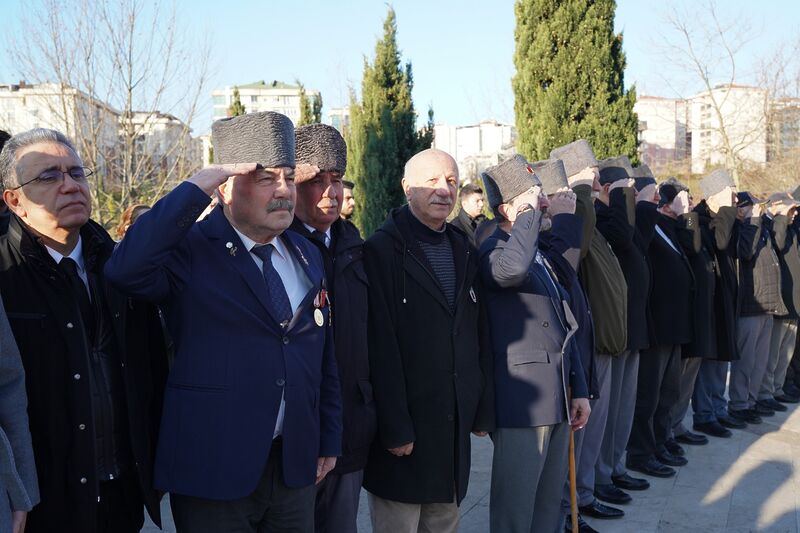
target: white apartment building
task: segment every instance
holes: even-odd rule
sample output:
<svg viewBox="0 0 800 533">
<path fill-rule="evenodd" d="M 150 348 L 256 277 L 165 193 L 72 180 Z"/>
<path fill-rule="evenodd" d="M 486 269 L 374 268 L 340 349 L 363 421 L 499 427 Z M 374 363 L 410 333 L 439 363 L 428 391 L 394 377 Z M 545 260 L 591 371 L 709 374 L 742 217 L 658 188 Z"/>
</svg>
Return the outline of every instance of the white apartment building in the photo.
<svg viewBox="0 0 800 533">
<path fill-rule="evenodd" d="M 677 163 L 683 163 L 688 165 L 687 157 L 690 153 L 687 149 L 686 105 L 685 101 L 654 96 L 640 96 L 633 107 L 639 118 L 639 151 L 644 161 L 655 171 Z"/>
<path fill-rule="evenodd" d="M 451 126 L 443 124 L 438 124 L 434 126 L 433 148 L 442 150 L 453 156 L 458 165 L 462 183 L 471 182 L 480 183 L 480 175 L 485 169 L 506 159 L 515 153 L 516 131 L 514 125 L 504 124 L 491 120 L 486 120 L 478 124 L 465 126 Z"/>
<path fill-rule="evenodd" d="M 213 111 L 213 121 L 228 116 L 228 108 L 232 104 L 234 88 L 238 88 L 241 103 L 244 105 L 246 113 L 268 111 L 277 112 L 286 115 L 296 124 L 300 117 L 300 100 L 301 88 L 296 85 L 292 85 L 277 81 L 267 82 L 261 81 L 244 85 L 230 86 L 212 91 Z M 321 97 L 320 91 L 311 89 L 304 89 L 309 100 Z"/>
<path fill-rule="evenodd" d="M 175 168 L 177 160 L 182 159 L 187 166 L 200 165 L 202 157 L 202 141 L 191 137 L 191 128 L 173 115 L 156 111 L 134 111 L 129 122 L 120 117 L 120 136 L 126 138 L 125 128 L 131 128 L 131 133 L 135 138 L 137 156 L 144 156 L 148 157 L 152 166 L 167 170 Z"/>
</svg>

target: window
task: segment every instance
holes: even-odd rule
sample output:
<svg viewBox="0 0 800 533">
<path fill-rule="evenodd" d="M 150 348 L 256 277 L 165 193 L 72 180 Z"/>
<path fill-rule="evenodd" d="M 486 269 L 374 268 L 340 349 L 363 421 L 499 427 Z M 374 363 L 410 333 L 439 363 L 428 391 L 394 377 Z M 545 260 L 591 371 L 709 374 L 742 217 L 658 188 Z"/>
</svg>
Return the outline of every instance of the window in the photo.
<svg viewBox="0 0 800 533">
<path fill-rule="evenodd" d="M 258 100 L 258 96 L 253 95 L 253 96 L 250 97 L 250 102 L 252 103 L 256 103 Z"/>
<path fill-rule="evenodd" d="M 226 105 L 226 96 L 222 95 L 224 96 L 213 96 L 213 103 L 215 106 Z"/>
</svg>

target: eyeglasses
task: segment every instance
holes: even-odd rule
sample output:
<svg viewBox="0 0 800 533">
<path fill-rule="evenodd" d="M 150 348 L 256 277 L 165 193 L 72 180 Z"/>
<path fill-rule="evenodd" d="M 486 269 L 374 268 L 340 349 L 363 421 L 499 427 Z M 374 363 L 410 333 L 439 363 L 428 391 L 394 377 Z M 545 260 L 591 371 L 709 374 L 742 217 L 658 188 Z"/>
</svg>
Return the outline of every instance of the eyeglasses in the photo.
<svg viewBox="0 0 800 533">
<path fill-rule="evenodd" d="M 47 187 L 62 182 L 67 174 L 75 181 L 79 183 L 85 182 L 89 176 L 93 175 L 93 170 L 86 167 L 72 167 L 66 171 L 62 171 L 58 169 L 50 169 L 43 172 L 38 176 L 27 181 L 8 190 L 16 190 L 33 182 L 38 181 Z"/>
</svg>

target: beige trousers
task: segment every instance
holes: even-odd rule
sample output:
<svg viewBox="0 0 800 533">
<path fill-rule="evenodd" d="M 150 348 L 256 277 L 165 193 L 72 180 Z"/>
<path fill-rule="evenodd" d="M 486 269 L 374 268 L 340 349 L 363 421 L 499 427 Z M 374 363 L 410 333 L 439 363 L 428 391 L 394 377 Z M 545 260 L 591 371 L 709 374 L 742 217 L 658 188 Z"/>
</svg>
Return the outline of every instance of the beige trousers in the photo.
<svg viewBox="0 0 800 533">
<path fill-rule="evenodd" d="M 459 511 L 456 503 L 410 504 L 384 499 L 368 492 L 368 500 L 372 527 L 374 533 L 456 533 L 459 520 Z"/>
</svg>

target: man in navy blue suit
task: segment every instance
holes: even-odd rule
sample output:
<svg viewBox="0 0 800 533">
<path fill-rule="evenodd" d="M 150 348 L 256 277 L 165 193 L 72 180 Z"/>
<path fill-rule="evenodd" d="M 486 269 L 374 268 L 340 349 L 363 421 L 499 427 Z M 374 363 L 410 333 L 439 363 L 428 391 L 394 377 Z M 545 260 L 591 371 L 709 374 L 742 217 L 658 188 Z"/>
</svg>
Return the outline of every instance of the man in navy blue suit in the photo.
<svg viewBox="0 0 800 533">
<path fill-rule="evenodd" d="M 170 492 L 173 514 L 178 532 L 261 531 L 314 531 L 314 486 L 334 467 L 342 446 L 341 401 L 323 263 L 319 251 L 299 235 L 286 230 L 292 222 L 295 198 L 295 140 L 292 122 L 281 114 L 266 112 L 219 120 L 211 126 L 216 158 L 220 164 L 201 170 L 162 199 L 132 227 L 106 266 L 107 278 L 125 292 L 160 304 L 176 348 L 175 362 L 168 379 L 155 468 L 155 487 Z M 220 204 L 202 222 L 194 223 L 214 193 Z"/>
</svg>

